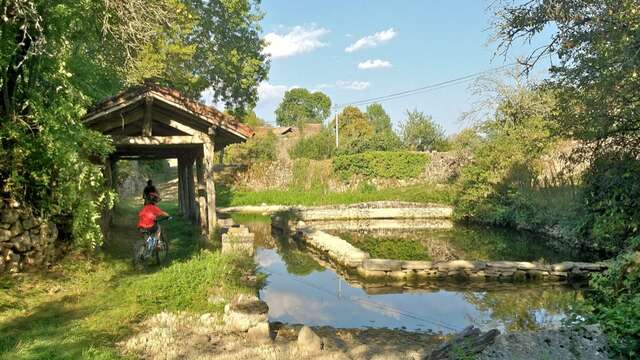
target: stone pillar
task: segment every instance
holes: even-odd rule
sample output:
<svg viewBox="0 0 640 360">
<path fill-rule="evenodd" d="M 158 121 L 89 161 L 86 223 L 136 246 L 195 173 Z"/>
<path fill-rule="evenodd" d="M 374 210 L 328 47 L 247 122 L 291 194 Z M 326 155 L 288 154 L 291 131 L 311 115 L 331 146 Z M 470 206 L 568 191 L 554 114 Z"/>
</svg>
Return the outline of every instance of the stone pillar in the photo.
<svg viewBox="0 0 640 360">
<path fill-rule="evenodd" d="M 203 161 L 204 179 L 206 194 L 207 234 L 210 235 L 214 233 L 217 222 L 216 216 L 215 197 L 216 199 L 214 180 L 214 149 L 214 134 L 210 134 L 209 141 L 205 141 L 203 148 Z"/>
</svg>

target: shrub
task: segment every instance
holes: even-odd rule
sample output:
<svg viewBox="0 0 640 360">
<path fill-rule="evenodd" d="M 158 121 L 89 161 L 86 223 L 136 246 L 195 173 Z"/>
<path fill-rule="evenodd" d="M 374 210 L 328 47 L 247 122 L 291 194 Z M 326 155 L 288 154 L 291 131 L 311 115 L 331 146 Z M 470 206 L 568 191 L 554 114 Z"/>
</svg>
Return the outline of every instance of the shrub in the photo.
<svg viewBox="0 0 640 360">
<path fill-rule="evenodd" d="M 338 156 L 333 159 L 333 166 L 334 172 L 345 178 L 355 175 L 359 175 L 367 177 L 394 178 L 400 179 L 418 177 L 424 170 L 428 159 L 426 154 L 422 153 L 400 151 L 398 152 L 389 152 L 376 151 L 350 155 L 342 155 Z"/>
<path fill-rule="evenodd" d="M 310 137 L 302 138 L 289 150 L 289 155 L 294 159 L 303 158 L 317 160 L 329 159 L 333 155 L 335 148 L 335 138 L 330 130 L 325 129 L 319 133 Z"/>
<path fill-rule="evenodd" d="M 607 271 L 601 274 L 594 274 L 590 283 L 592 289 L 588 294 L 587 300 L 589 313 L 588 320 L 599 323 L 608 337 L 610 349 L 620 358 L 636 358 L 640 353 L 640 340 L 638 336 L 640 329 L 640 281 L 640 237 L 635 237 L 629 241 L 632 251 L 628 251 L 621 254 Z"/>
<path fill-rule="evenodd" d="M 587 240 L 586 245 L 606 254 L 613 254 L 628 246 L 628 240 L 640 234 L 640 184 L 637 179 L 640 174 L 640 162 L 633 154 L 612 152 L 600 155 L 591 165 L 583 177 L 583 198 L 582 205 L 584 214 L 581 220 L 579 232 Z"/>
<path fill-rule="evenodd" d="M 266 135 L 253 137 L 242 144 L 236 144 L 229 147 L 225 157 L 225 162 L 236 163 L 250 163 L 258 161 L 271 161 L 276 160 L 277 156 L 276 145 L 276 138 L 274 134 L 268 131 Z"/>
<path fill-rule="evenodd" d="M 403 141 L 406 147 L 412 150 L 423 151 L 443 151 L 447 150 L 448 146 L 447 140 L 444 135 L 442 127 L 435 123 L 431 117 L 417 110 L 407 111 L 407 118 L 401 128 Z"/>
<path fill-rule="evenodd" d="M 403 145 L 400 139 L 390 128 L 389 129 L 374 133 L 370 136 L 351 139 L 339 148 L 337 152 L 340 154 L 355 154 L 370 151 L 398 151 L 402 149 Z"/>
</svg>

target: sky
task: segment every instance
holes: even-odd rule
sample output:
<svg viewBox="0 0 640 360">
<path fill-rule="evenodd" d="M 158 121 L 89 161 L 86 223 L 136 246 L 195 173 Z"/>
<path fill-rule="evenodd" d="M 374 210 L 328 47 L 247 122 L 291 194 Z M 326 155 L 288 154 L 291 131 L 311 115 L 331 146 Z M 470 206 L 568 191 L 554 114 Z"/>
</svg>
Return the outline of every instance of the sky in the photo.
<svg viewBox="0 0 640 360">
<path fill-rule="evenodd" d="M 296 87 L 327 93 L 333 104 L 343 104 L 417 88 L 453 79 L 509 64 L 529 53 L 533 45 L 516 46 L 507 57 L 494 56 L 497 44 L 491 40 L 489 0 L 405 0 L 401 1 L 355 0 L 341 1 L 329 0 L 319 1 L 263 0 L 261 8 L 266 13 L 262 23 L 263 35 L 268 44 L 265 52 L 271 56 L 271 67 L 268 79 L 259 85 L 259 100 L 255 110 L 258 116 L 275 125 L 275 110 L 286 90 Z M 406 111 L 416 109 L 430 115 L 449 135 L 469 125 L 461 120 L 461 115 L 471 109 L 474 99 L 470 86 L 472 81 L 382 103 L 396 127 L 404 120 Z"/>
</svg>

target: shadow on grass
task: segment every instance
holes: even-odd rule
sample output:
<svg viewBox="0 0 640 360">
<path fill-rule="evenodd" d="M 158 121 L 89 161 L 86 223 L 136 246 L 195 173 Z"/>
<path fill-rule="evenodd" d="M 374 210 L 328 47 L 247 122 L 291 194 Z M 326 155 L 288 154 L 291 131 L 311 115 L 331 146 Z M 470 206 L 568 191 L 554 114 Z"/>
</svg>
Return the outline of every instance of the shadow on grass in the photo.
<svg viewBox="0 0 640 360">
<path fill-rule="evenodd" d="M 73 308 L 78 300 L 72 296 L 66 296 L 58 300 L 44 303 L 31 310 L 29 315 L 16 318 L 0 325 L 0 359 L 104 359 L 115 359 L 120 357 L 105 344 L 97 344 L 96 339 L 105 335 L 84 328 L 78 332 L 77 321 L 91 314 L 90 310 L 86 308 Z"/>
</svg>

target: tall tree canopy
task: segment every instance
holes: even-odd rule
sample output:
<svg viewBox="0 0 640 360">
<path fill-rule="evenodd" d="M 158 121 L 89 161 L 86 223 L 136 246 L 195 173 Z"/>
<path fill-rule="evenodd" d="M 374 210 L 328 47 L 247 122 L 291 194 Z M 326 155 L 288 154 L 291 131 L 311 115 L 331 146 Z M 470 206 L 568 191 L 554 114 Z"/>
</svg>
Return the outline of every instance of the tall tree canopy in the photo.
<svg viewBox="0 0 640 360">
<path fill-rule="evenodd" d="M 443 150 L 446 144 L 446 140 L 443 129 L 429 116 L 418 110 L 407 111 L 407 118 L 402 125 L 402 138 L 405 146 L 411 150 L 420 151 L 424 151 Z"/>
<path fill-rule="evenodd" d="M 636 0 L 584 1 L 564 0 L 536 0 L 527 2 L 515 1 L 504 1 L 497 3 L 495 27 L 500 44 L 498 50 L 506 53 L 516 41 L 527 41 L 546 30 L 550 24 L 554 29 L 549 42 L 535 51 L 522 61 L 527 67 L 534 66 L 541 58 L 554 54 L 559 60 L 558 64 L 551 66 L 552 84 L 560 89 L 558 107 L 561 113 L 559 118 L 568 135 L 574 136 L 596 145 L 595 149 L 604 149 L 614 143 L 622 148 L 632 149 L 637 153 L 640 148 L 640 60 L 638 53 L 640 46 L 640 3 Z"/>
<path fill-rule="evenodd" d="M 225 102 L 228 108 L 249 109 L 257 99 L 257 84 L 265 78 L 269 64 L 261 52 L 264 45 L 259 37 L 261 13 L 255 0 L 105 0 L 87 1 L 65 0 L 5 0 L 0 3 L 0 194 L 24 202 L 44 215 L 71 222 L 73 234 L 77 241 L 94 244 L 100 237 L 96 221 L 100 207 L 107 204 L 110 198 L 102 185 L 101 169 L 90 162 L 88 158 L 99 159 L 111 151 L 109 141 L 101 135 L 85 128 L 80 122 L 86 108 L 96 100 L 111 95 L 126 86 L 149 80 L 174 87 L 193 97 L 198 97 L 202 89 L 212 87 L 213 100 Z"/>
<path fill-rule="evenodd" d="M 286 126 L 291 126 L 299 123 L 303 124 L 308 123 L 322 123 L 330 115 L 331 101 L 329 97 L 323 93 L 319 91 L 311 93 L 307 89 L 299 88 L 295 88 L 286 92 L 282 101 L 275 112 L 277 125 Z"/>
<path fill-rule="evenodd" d="M 382 131 L 391 130 L 391 118 L 384 109 L 382 105 L 378 103 L 373 103 L 375 104 L 368 105 L 366 109 L 366 115 L 369 122 L 373 128 L 377 132 Z"/>
</svg>

